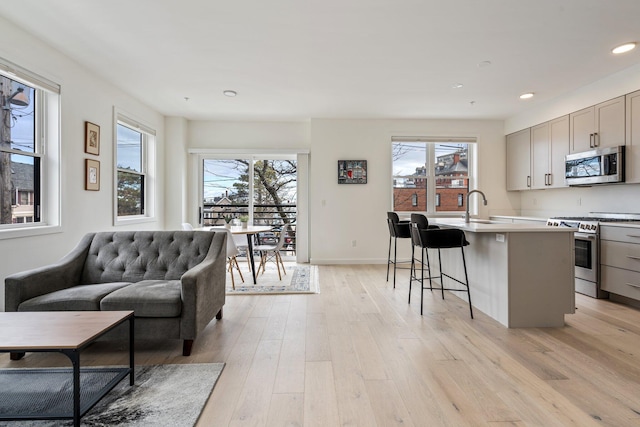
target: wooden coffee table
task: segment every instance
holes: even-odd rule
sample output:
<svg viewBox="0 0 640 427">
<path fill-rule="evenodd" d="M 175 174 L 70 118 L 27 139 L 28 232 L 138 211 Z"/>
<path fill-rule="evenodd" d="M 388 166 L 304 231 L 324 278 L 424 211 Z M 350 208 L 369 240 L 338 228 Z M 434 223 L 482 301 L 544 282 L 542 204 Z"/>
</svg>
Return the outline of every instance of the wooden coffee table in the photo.
<svg viewBox="0 0 640 427">
<path fill-rule="evenodd" d="M 61 352 L 71 359 L 72 369 L 66 370 L 73 375 L 73 412 L 53 416 L 34 413 L 24 414 L 0 414 L 0 420 L 37 419 L 62 419 L 73 418 L 75 426 L 80 426 L 80 418 L 125 377 L 129 374 L 130 386 L 134 386 L 134 320 L 133 311 L 80 311 L 76 312 L 61 311 L 57 312 L 0 312 L 0 352 L 11 352 L 12 360 L 17 360 L 26 352 Z M 81 400 L 80 387 L 80 352 L 99 337 L 128 320 L 129 322 L 129 368 L 91 368 L 91 372 L 106 371 L 113 372 L 113 378 L 103 388 Z M 52 370 L 43 369 L 15 370 L 18 381 L 20 376 L 32 374 L 46 375 Z M 4 391 L 0 390 L 0 401 Z"/>
</svg>

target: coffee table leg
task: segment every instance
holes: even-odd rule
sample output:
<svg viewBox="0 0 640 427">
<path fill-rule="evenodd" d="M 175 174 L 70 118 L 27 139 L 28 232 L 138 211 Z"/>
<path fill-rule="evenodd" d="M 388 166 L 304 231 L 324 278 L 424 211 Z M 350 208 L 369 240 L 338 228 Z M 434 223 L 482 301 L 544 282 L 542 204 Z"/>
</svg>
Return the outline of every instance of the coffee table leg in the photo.
<svg viewBox="0 0 640 427">
<path fill-rule="evenodd" d="M 74 427 L 80 427 L 80 361 L 79 352 L 76 350 L 63 351 L 63 353 L 71 360 L 73 368 L 73 417 Z"/>
<path fill-rule="evenodd" d="M 134 386 L 134 328 L 134 316 L 132 315 L 129 320 L 129 356 L 130 362 L 130 386 Z"/>
</svg>

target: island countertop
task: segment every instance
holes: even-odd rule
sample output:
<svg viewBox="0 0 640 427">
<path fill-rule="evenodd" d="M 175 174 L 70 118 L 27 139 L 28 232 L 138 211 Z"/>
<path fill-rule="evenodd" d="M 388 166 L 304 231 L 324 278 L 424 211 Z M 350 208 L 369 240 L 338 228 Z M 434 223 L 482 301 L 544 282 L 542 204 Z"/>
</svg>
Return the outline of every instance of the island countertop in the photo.
<svg viewBox="0 0 640 427">
<path fill-rule="evenodd" d="M 558 233 L 574 233 L 574 229 L 562 227 L 550 227 L 545 224 L 525 223 L 512 223 L 489 220 L 477 219 L 471 219 L 469 223 L 465 223 L 463 218 L 429 218 L 429 224 L 455 228 L 474 233 L 490 233 L 533 232 L 537 233 L 541 232 Z"/>
</svg>

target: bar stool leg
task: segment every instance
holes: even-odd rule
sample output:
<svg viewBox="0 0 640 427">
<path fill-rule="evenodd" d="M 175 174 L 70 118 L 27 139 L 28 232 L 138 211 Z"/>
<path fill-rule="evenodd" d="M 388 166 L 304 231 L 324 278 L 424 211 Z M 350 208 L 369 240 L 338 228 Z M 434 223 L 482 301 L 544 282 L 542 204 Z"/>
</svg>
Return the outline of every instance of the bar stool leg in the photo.
<svg viewBox="0 0 640 427">
<path fill-rule="evenodd" d="M 442 299 L 444 300 L 444 276 L 442 272 L 441 253 L 441 251 L 439 247 L 438 249 L 439 269 L 439 274 L 441 275 L 437 276 L 441 279 L 440 287 L 442 295 Z"/>
<path fill-rule="evenodd" d="M 427 269 L 429 273 L 429 278 L 428 276 L 429 282 L 431 292 L 433 290 L 432 281 L 432 273 L 430 269 L 430 264 L 429 257 L 428 248 L 424 247 L 423 250 L 426 251 L 427 267 Z"/>
<path fill-rule="evenodd" d="M 394 258 L 393 265 L 394 263 L 393 274 L 393 287 L 395 290 L 396 284 L 396 276 L 397 256 L 397 239 L 396 237 L 394 244 Z"/>
<path fill-rule="evenodd" d="M 389 278 L 389 274 L 391 259 L 391 250 L 392 238 L 390 234 L 389 241 L 388 256 L 387 269 L 387 273 L 386 280 L 388 283 Z"/>
<path fill-rule="evenodd" d="M 464 268 L 466 285 L 467 289 L 469 305 L 470 313 L 471 318 L 473 319 L 472 303 L 471 302 L 470 289 L 467 272 L 465 256 L 463 247 L 461 247 L 463 263 Z"/>
<path fill-rule="evenodd" d="M 421 285 L 421 292 L 420 311 L 421 316 L 423 313 L 423 308 L 424 280 L 424 256 L 425 248 L 421 248 L 421 281 L 420 279 Z M 431 276 L 431 272 L 429 272 L 429 277 Z"/>
<path fill-rule="evenodd" d="M 412 281 L 416 278 L 415 267 L 415 247 L 412 243 L 411 252 L 411 260 L 410 273 L 409 286 L 408 303 L 410 304 L 411 295 Z"/>
</svg>

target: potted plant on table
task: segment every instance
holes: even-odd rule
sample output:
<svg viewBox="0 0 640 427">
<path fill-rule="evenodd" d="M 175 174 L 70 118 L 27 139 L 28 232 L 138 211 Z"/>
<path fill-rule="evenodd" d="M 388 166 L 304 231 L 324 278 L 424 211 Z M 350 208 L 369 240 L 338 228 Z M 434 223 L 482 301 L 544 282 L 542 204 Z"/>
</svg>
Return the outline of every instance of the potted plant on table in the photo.
<svg viewBox="0 0 640 427">
<path fill-rule="evenodd" d="M 242 228 L 247 228 L 249 219 L 249 216 L 247 215 L 242 215 L 239 217 L 241 224 Z"/>
<path fill-rule="evenodd" d="M 223 215 L 223 218 L 225 222 L 225 228 L 230 228 L 231 226 L 230 222 L 231 224 L 232 217 L 231 215 Z"/>
</svg>

